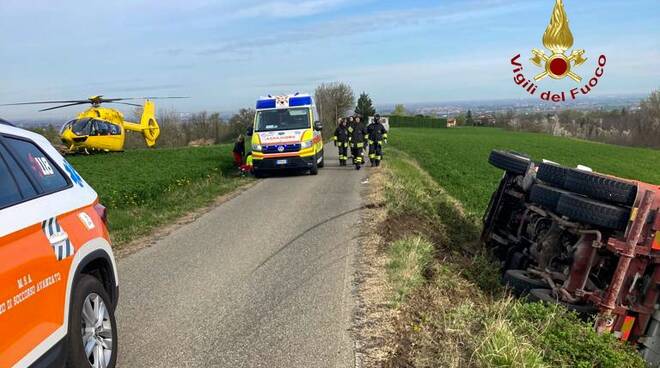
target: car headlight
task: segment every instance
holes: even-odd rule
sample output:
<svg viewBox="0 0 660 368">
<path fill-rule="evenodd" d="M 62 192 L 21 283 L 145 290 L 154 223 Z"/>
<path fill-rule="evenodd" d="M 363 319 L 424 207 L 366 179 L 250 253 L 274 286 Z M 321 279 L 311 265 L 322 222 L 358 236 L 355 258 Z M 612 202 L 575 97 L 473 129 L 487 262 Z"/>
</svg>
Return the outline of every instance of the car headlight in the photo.
<svg viewBox="0 0 660 368">
<path fill-rule="evenodd" d="M 311 140 L 307 140 L 309 141 L 303 141 L 301 145 L 301 148 L 304 149 L 311 148 L 313 144 L 313 141 Z"/>
<path fill-rule="evenodd" d="M 262 145 L 260 144 L 252 144 L 252 151 L 261 152 L 262 150 Z"/>
</svg>

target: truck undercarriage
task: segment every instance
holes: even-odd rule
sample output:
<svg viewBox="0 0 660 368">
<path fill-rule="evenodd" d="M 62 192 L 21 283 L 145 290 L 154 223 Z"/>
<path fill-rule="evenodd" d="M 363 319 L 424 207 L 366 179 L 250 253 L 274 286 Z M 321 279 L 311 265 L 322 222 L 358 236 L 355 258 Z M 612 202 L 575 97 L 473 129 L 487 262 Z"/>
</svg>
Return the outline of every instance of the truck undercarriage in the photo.
<svg viewBox="0 0 660 368">
<path fill-rule="evenodd" d="M 660 363 L 660 312 L 657 304 L 660 290 L 660 187 L 636 181 L 617 178 L 592 172 L 586 167 L 569 168 L 550 162 L 537 163 L 525 155 L 512 152 L 492 151 L 489 160 L 492 165 L 503 170 L 504 174 L 492 197 L 483 219 L 484 225 L 482 240 L 501 262 L 504 280 L 514 294 L 525 296 L 531 300 L 558 303 L 586 318 L 595 317 L 594 327 L 600 332 L 613 332 L 619 339 L 640 345 L 641 352 L 650 363 Z"/>
</svg>

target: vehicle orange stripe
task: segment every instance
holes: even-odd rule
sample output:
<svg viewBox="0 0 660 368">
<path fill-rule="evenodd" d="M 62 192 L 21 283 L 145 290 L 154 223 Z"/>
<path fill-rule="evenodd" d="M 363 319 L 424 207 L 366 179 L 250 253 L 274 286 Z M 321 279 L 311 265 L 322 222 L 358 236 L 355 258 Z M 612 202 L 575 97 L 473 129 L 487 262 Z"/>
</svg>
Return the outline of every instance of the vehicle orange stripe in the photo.
<svg viewBox="0 0 660 368">
<path fill-rule="evenodd" d="M 628 341 L 633 326 L 635 321 L 635 317 L 630 316 L 626 316 L 624 320 L 624 322 L 621 329 L 621 340 L 624 341 Z"/>
</svg>

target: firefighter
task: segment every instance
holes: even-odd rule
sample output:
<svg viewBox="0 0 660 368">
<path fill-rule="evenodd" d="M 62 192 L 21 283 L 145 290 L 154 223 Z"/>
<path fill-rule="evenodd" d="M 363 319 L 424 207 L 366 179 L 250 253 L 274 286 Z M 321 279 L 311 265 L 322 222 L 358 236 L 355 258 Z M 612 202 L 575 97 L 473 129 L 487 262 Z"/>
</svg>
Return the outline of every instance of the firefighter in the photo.
<svg viewBox="0 0 660 368">
<path fill-rule="evenodd" d="M 339 124 L 334 133 L 333 139 L 335 144 L 338 148 L 339 152 L 339 160 L 340 166 L 346 166 L 346 162 L 348 157 L 349 133 L 347 123 L 345 118 L 340 118 Z"/>
<path fill-rule="evenodd" d="M 371 166 L 379 166 L 382 159 L 382 145 L 387 142 L 387 131 L 384 126 L 380 121 L 380 115 L 376 114 L 374 117 L 373 123 L 368 126 L 367 130 L 369 149 L 369 155 Z"/>
<path fill-rule="evenodd" d="M 363 151 L 367 137 L 366 127 L 360 123 L 358 116 L 356 119 L 352 119 L 354 124 L 348 126 L 349 135 L 349 139 L 353 161 L 355 165 L 356 170 L 360 170 L 361 166 L 364 162 Z"/>
</svg>

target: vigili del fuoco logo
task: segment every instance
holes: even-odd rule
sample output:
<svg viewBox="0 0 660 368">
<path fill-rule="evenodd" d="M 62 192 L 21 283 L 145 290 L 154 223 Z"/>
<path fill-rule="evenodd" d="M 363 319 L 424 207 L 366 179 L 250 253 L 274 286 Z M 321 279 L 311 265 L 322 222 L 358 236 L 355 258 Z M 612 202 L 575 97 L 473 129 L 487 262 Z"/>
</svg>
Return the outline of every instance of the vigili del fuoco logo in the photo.
<svg viewBox="0 0 660 368">
<path fill-rule="evenodd" d="M 556 0 L 549 24 L 542 37 L 543 45 L 549 52 L 533 48 L 531 62 L 541 70 L 531 80 L 523 74 L 523 66 L 520 61 L 521 54 L 518 54 L 511 59 L 514 74 L 513 81 L 531 95 L 536 96 L 540 86 L 535 84 L 547 78 L 558 80 L 568 77 L 579 85 L 567 91 L 556 92 L 549 90 L 540 93 L 540 98 L 545 101 L 560 102 L 577 99 L 578 95 L 586 95 L 594 89 L 605 72 L 606 56 L 600 55 L 592 78 L 585 82 L 580 74 L 579 68 L 589 59 L 585 55 L 585 49 L 573 49 L 567 53 L 574 45 L 574 38 L 569 26 L 568 18 L 564 7 L 563 0 Z"/>
</svg>

